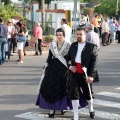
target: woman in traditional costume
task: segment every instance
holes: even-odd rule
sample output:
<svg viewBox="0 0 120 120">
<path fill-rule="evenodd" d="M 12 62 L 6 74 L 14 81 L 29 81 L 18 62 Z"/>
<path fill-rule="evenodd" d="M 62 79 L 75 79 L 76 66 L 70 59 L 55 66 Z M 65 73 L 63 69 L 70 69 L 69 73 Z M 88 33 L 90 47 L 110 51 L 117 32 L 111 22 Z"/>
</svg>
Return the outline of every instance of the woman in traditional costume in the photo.
<svg viewBox="0 0 120 120">
<path fill-rule="evenodd" d="M 47 60 L 45 66 L 45 70 L 44 74 L 45 74 L 42 80 L 39 90 L 39 94 L 37 99 L 36 104 L 37 105 L 41 108 L 46 109 L 50 109 L 49 118 L 53 118 L 55 113 L 55 110 L 61 110 L 62 115 L 65 112 L 62 110 L 67 110 L 69 106 L 69 109 L 71 109 L 72 105 L 70 100 L 68 96 L 68 79 L 67 81 L 68 75 L 68 71 L 69 71 L 66 60 L 67 58 L 68 51 L 70 47 L 70 44 L 64 40 L 65 36 L 65 33 L 63 29 L 62 28 L 58 28 L 56 31 L 56 35 L 57 41 L 53 41 L 51 44 L 49 48 L 49 52 Z M 86 103 L 83 103 L 83 106 L 80 107 L 86 106 Z"/>
</svg>

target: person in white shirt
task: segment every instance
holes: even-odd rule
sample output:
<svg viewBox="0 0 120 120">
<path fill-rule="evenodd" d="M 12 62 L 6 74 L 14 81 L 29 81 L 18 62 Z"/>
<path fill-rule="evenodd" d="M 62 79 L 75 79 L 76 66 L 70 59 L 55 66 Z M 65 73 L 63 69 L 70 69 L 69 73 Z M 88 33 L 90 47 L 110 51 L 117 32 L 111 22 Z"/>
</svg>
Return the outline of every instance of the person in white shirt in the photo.
<svg viewBox="0 0 120 120">
<path fill-rule="evenodd" d="M 65 33 L 65 41 L 71 44 L 72 43 L 71 38 L 72 30 L 68 24 L 67 26 L 67 22 L 66 19 L 62 19 L 61 22 L 62 28 L 64 29 Z"/>
<path fill-rule="evenodd" d="M 13 25 L 12 19 L 8 19 L 6 23 L 6 25 L 8 29 L 8 34 L 7 38 L 8 48 L 7 46 L 8 49 L 6 54 L 8 55 L 8 60 L 5 62 L 9 62 L 10 60 L 11 53 L 10 53 L 12 46 L 12 36 L 14 33 L 14 29 L 15 29 Z"/>
<path fill-rule="evenodd" d="M 102 26 L 102 42 L 103 46 L 106 46 L 107 45 L 109 41 L 108 40 L 108 36 L 109 30 L 110 32 L 108 21 L 107 23 L 107 18 L 104 20 L 103 21 L 101 28 Z"/>
<path fill-rule="evenodd" d="M 96 45 L 98 50 L 100 49 L 100 41 L 98 33 L 95 33 L 94 30 L 94 25 L 93 24 L 89 24 L 86 26 L 87 30 L 86 41 L 92 43 Z M 100 79 L 99 78 L 98 72 L 96 69 L 96 75 L 93 82 L 99 82 Z"/>
<path fill-rule="evenodd" d="M 94 44 L 97 46 L 98 50 L 100 49 L 100 42 L 99 35 L 98 34 L 94 32 L 94 25 L 93 24 L 89 24 L 86 26 L 87 30 L 86 41 Z"/>
</svg>

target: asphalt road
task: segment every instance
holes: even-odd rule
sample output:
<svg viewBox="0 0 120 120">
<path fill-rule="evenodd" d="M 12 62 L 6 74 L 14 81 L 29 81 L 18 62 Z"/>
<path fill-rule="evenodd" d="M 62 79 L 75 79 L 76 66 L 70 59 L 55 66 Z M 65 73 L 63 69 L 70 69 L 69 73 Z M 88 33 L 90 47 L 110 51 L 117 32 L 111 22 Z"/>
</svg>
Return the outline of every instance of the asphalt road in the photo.
<svg viewBox="0 0 120 120">
<path fill-rule="evenodd" d="M 47 57 L 47 52 L 44 52 L 42 56 L 33 56 L 33 54 L 30 50 L 27 56 L 25 56 L 24 63 L 22 64 L 17 64 L 17 61 L 18 57 L 15 53 L 11 58 L 11 61 L 0 66 L 0 120 L 50 120 L 47 115 L 48 111 L 40 109 L 36 106 L 35 105 L 36 100 L 37 96 L 37 89 L 39 82 L 41 74 L 42 69 Z M 101 46 L 99 53 L 99 59 L 98 72 L 100 77 L 100 81 L 96 83 L 93 83 L 94 95 L 95 97 L 94 108 L 96 112 L 96 116 L 95 120 L 120 120 L 120 44 L 115 44 L 117 45 Z M 73 113 L 71 112 L 67 112 L 64 116 L 60 115 L 61 114 L 58 110 L 55 117 L 53 120 L 69 120 L 73 117 Z M 88 114 L 87 108 L 83 109 L 79 113 L 80 120 L 90 120 L 90 118 Z"/>
</svg>

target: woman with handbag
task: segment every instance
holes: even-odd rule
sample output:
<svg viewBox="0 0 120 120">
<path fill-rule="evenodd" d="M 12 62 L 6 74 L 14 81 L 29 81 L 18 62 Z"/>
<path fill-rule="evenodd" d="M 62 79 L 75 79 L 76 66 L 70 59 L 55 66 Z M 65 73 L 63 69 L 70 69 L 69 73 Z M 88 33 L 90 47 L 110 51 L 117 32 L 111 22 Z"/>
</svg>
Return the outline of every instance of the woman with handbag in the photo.
<svg viewBox="0 0 120 120">
<path fill-rule="evenodd" d="M 42 55 L 41 44 L 42 40 L 42 36 L 43 32 L 41 26 L 40 28 L 40 23 L 39 22 L 35 22 L 34 32 L 34 36 L 38 38 L 38 40 L 36 44 L 35 45 L 35 52 L 36 50 L 35 55 L 38 55 L 38 49 L 40 53 L 40 55 Z"/>
<path fill-rule="evenodd" d="M 24 42 L 26 39 L 25 30 L 24 32 L 23 26 L 21 22 L 17 22 L 16 25 L 16 26 L 18 30 L 16 33 L 17 35 L 16 40 L 17 38 L 17 46 L 19 57 L 18 63 L 20 64 L 24 62 L 23 61 L 24 53 L 23 55 Z"/>
</svg>

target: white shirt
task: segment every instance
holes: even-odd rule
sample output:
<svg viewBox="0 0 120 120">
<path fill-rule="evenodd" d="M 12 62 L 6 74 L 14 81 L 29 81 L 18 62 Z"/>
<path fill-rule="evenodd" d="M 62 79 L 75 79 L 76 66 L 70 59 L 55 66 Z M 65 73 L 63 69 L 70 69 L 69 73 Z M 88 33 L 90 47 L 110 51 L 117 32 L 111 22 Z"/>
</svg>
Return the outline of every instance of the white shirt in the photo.
<svg viewBox="0 0 120 120">
<path fill-rule="evenodd" d="M 119 24 L 118 31 L 120 31 L 120 26 Z"/>
<path fill-rule="evenodd" d="M 77 63 L 81 63 L 81 54 L 84 47 L 86 43 L 86 42 L 82 43 L 78 43 L 78 49 L 75 59 L 76 64 Z"/>
<path fill-rule="evenodd" d="M 104 21 L 102 24 L 102 33 L 107 32 L 109 32 L 109 24 L 108 23 Z"/>
<path fill-rule="evenodd" d="M 15 27 L 12 26 L 8 26 L 8 38 L 9 38 L 13 37 L 11 35 L 12 29 Z"/>
<path fill-rule="evenodd" d="M 72 31 L 69 25 L 65 24 L 63 24 L 63 28 L 65 29 L 65 41 L 71 44 L 71 40 L 70 42 Z"/>
<path fill-rule="evenodd" d="M 97 45 L 98 50 L 100 47 L 100 40 L 98 34 L 96 33 L 92 30 L 91 30 L 89 31 L 88 32 L 86 37 L 86 41 L 87 41 L 96 45 Z"/>
</svg>

